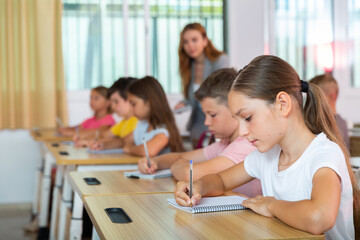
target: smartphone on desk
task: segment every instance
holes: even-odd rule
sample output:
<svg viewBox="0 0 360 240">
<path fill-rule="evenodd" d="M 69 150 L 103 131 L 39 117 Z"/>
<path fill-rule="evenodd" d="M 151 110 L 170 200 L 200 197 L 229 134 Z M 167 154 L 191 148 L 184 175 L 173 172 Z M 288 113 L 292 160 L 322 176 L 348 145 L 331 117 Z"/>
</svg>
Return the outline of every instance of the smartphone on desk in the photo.
<svg viewBox="0 0 360 240">
<path fill-rule="evenodd" d="M 102 183 L 96 178 L 92 177 L 86 177 L 88 178 L 83 178 L 85 182 L 89 185 L 98 185 Z"/>
<path fill-rule="evenodd" d="M 106 211 L 106 212 L 113 223 L 128 223 L 132 222 L 132 220 L 126 213 L 122 208 L 108 208 L 104 210 Z"/>
</svg>

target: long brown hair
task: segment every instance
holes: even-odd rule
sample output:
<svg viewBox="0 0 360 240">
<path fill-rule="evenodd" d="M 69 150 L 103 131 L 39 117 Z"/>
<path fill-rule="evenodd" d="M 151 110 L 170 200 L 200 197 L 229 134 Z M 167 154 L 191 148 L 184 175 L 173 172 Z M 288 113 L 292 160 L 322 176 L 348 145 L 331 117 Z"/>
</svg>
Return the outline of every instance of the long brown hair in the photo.
<svg viewBox="0 0 360 240">
<path fill-rule="evenodd" d="M 215 61 L 223 52 L 220 51 L 215 48 L 211 41 L 207 37 L 206 31 L 204 27 L 199 23 L 190 23 L 185 26 L 180 34 L 180 41 L 178 50 L 179 60 L 179 70 L 181 78 L 182 83 L 182 87 L 183 93 L 186 98 L 188 98 L 188 90 L 190 85 L 191 75 L 191 59 L 186 53 L 183 47 L 184 43 L 183 37 L 185 32 L 189 30 L 196 30 L 200 32 L 202 36 L 208 40 L 208 43 L 204 50 L 206 57 L 211 61 Z"/>
<path fill-rule="evenodd" d="M 262 99 L 270 103 L 274 102 L 278 93 L 282 91 L 294 96 L 299 106 L 302 111 L 304 120 L 307 126 L 312 133 L 317 134 L 324 132 L 329 139 L 339 145 L 345 157 L 347 166 L 351 181 L 353 190 L 353 211 L 355 234 L 357 240 L 360 236 L 360 211 L 359 207 L 360 201 L 360 193 L 358 184 L 352 170 L 349 159 L 350 159 L 349 153 L 345 145 L 331 109 L 322 90 L 316 85 L 309 83 L 304 108 L 303 105 L 303 100 L 301 88 L 301 82 L 299 77 L 295 70 L 285 61 L 275 56 L 271 56 L 267 55 L 258 57 L 253 60 L 239 72 L 232 87 L 232 90 L 243 93 L 252 98 Z"/>
<path fill-rule="evenodd" d="M 173 114 L 168 104 L 165 92 L 159 82 L 155 78 L 147 76 L 139 80 L 135 81 L 129 86 L 127 91 L 132 94 L 140 98 L 145 102 L 149 102 L 150 106 L 150 112 L 149 123 L 154 129 L 160 125 L 164 124 L 169 132 L 169 144 L 171 151 L 176 152 L 183 151 L 182 140 L 175 122 Z"/>
<path fill-rule="evenodd" d="M 103 86 L 99 86 L 92 89 L 92 91 L 94 91 L 101 95 L 103 97 L 108 100 L 109 99 L 108 96 L 108 88 L 107 88 Z M 109 114 L 113 113 L 112 112 L 111 106 L 110 103 L 107 109 L 107 113 Z"/>
</svg>

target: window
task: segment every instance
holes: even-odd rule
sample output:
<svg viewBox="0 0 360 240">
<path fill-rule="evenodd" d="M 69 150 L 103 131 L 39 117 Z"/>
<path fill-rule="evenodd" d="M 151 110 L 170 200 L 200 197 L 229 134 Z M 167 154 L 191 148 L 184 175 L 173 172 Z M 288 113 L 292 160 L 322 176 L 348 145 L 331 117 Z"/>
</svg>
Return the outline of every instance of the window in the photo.
<svg viewBox="0 0 360 240">
<path fill-rule="evenodd" d="M 350 60 L 351 66 L 351 83 L 352 87 L 360 88 L 360 0 L 348 0 L 349 23 L 348 37 L 349 41 L 349 51 L 351 62 Z"/>
<path fill-rule="evenodd" d="M 333 4 L 332 0 L 319 0 L 315 1 L 309 0 L 275 0 L 275 29 L 276 55 L 282 58 L 291 64 L 295 68 L 299 75 L 304 80 L 309 80 L 316 75 L 332 71 L 334 63 L 333 44 L 334 39 L 333 32 Z"/>
<path fill-rule="evenodd" d="M 118 77 L 125 76 L 142 77 L 148 74 L 157 77 L 167 93 L 180 93 L 181 89 L 178 68 L 178 47 L 180 31 L 188 23 L 197 21 L 203 24 L 207 30 L 208 36 L 219 50 L 224 50 L 223 31 L 223 1 L 219 0 L 131 0 L 63 0 L 64 6 L 62 26 L 63 30 L 63 52 L 67 89 L 71 90 L 88 89 L 99 85 L 110 86 Z"/>
</svg>

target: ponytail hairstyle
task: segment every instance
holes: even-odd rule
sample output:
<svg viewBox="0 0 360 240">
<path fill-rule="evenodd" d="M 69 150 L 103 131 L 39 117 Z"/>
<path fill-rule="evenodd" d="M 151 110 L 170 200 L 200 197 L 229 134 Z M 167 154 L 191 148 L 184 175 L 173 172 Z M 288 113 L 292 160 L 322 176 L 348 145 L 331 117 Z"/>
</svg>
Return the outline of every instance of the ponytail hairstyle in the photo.
<svg viewBox="0 0 360 240">
<path fill-rule="evenodd" d="M 103 86 L 99 86 L 92 89 L 92 91 L 94 91 L 101 95 L 103 97 L 107 100 L 109 99 L 108 96 L 108 88 L 107 88 Z M 112 111 L 110 103 L 107 109 L 107 113 L 109 114 L 112 114 Z"/>
<path fill-rule="evenodd" d="M 256 98 L 264 100 L 270 103 L 274 103 L 279 92 L 283 91 L 294 97 L 299 107 L 302 111 L 305 123 L 309 130 L 314 134 L 318 134 L 322 132 L 326 134 L 327 138 L 339 145 L 345 157 L 347 166 L 353 189 L 353 212 L 355 233 L 356 239 L 360 237 L 360 193 L 358 185 L 350 164 L 350 156 L 337 125 L 332 111 L 328 103 L 324 94 L 320 88 L 314 84 L 305 82 L 301 80 L 295 70 L 285 61 L 275 56 L 265 55 L 254 58 L 249 64 L 239 71 L 231 90 L 236 92 L 240 92 L 252 98 Z M 304 106 L 302 92 L 306 92 L 306 100 Z"/>
<path fill-rule="evenodd" d="M 185 32 L 189 30 L 196 30 L 200 32 L 203 37 L 204 38 L 208 39 L 208 43 L 204 50 L 205 54 L 206 57 L 211 61 L 215 61 L 223 52 L 220 51 L 215 48 L 211 41 L 207 37 L 206 31 L 204 27 L 199 23 L 190 23 L 185 26 L 180 34 L 180 41 L 178 50 L 179 60 L 179 70 L 181 78 L 183 94 L 188 100 L 188 90 L 190 85 L 191 75 L 191 59 L 186 53 L 183 47 L 184 43 L 184 41 L 183 37 Z"/>
<path fill-rule="evenodd" d="M 154 77 L 147 76 L 134 82 L 128 87 L 127 91 L 131 94 L 141 99 L 145 102 L 149 102 L 150 108 L 149 124 L 155 129 L 161 125 L 165 125 L 169 133 L 169 145 L 172 152 L 178 152 L 183 151 L 182 139 L 180 135 L 174 119 L 174 117 L 167 100 L 166 95 L 162 87 L 158 81 Z"/>
</svg>

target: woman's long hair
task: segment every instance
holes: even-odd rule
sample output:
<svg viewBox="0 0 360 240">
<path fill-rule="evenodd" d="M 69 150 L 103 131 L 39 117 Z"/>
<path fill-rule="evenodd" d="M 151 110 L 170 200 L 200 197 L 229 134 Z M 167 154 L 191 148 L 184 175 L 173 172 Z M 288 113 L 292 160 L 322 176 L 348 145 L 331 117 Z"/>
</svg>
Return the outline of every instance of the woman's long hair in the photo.
<svg viewBox="0 0 360 240">
<path fill-rule="evenodd" d="M 182 84 L 182 88 L 184 96 L 188 99 L 188 90 L 190 85 L 191 75 L 191 59 L 186 53 L 183 47 L 184 43 L 184 41 L 183 37 L 185 32 L 189 30 L 196 30 L 200 32 L 203 37 L 204 38 L 208 39 L 208 43 L 204 50 L 206 57 L 211 61 L 215 61 L 223 52 L 220 51 L 215 48 L 211 41 L 207 37 L 206 31 L 204 27 L 199 23 L 190 23 L 185 26 L 180 34 L 180 41 L 178 50 L 179 58 L 179 70 L 181 78 Z"/>
<path fill-rule="evenodd" d="M 148 120 L 150 125 L 155 129 L 161 125 L 165 125 L 169 133 L 169 145 L 172 152 L 178 152 L 183 151 L 182 139 L 180 135 L 177 127 L 175 122 L 173 114 L 168 104 L 165 92 L 160 84 L 154 77 L 147 76 L 139 80 L 135 81 L 129 86 L 128 91 L 130 93 L 141 99 L 145 102 L 149 102 L 150 106 L 150 116 Z"/>
<path fill-rule="evenodd" d="M 283 91 L 295 97 L 299 107 L 302 111 L 304 120 L 308 128 L 312 133 L 317 134 L 324 132 L 329 139 L 339 145 L 345 157 L 346 163 L 352 184 L 353 192 L 353 212 L 355 232 L 356 239 L 360 238 L 360 193 L 358 185 L 350 164 L 350 155 L 347 149 L 333 114 L 324 94 L 320 88 L 314 84 L 308 83 L 308 90 L 306 93 L 306 101 L 303 108 L 303 99 L 300 78 L 294 69 L 285 61 L 275 56 L 266 55 L 257 57 L 253 60 L 239 72 L 232 87 L 232 90 L 243 93 L 252 98 L 262 99 L 270 103 L 274 102 L 278 93 Z"/>
</svg>

